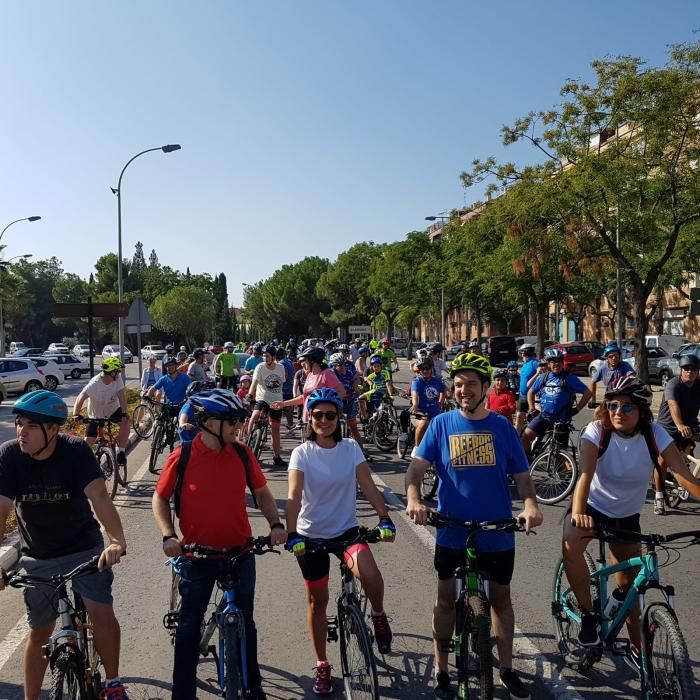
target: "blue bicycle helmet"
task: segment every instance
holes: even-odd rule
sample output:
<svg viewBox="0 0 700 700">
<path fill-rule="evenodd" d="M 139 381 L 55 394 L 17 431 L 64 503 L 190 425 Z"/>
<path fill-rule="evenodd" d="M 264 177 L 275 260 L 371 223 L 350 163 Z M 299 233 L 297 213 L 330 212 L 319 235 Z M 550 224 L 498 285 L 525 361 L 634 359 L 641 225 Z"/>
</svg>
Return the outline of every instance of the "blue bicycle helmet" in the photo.
<svg viewBox="0 0 700 700">
<path fill-rule="evenodd" d="M 382 360 L 381 356 L 375 354 L 370 357 L 369 361 L 370 365 L 379 364 L 383 364 L 383 360 Z"/>
<path fill-rule="evenodd" d="M 369 353 L 369 348 L 365 346 L 361 346 L 358 350 L 358 351 L 360 354 Z"/>
<path fill-rule="evenodd" d="M 518 362 L 512 360 L 508 362 L 506 366 L 507 369 L 518 369 Z"/>
<path fill-rule="evenodd" d="M 555 359 L 564 360 L 564 353 L 558 348 L 549 348 L 545 351 L 544 356 L 545 360 L 550 360 Z"/>
<path fill-rule="evenodd" d="M 310 393 L 306 401 L 306 407 L 308 411 L 312 410 L 314 406 L 320 403 L 333 403 L 341 412 L 343 408 L 343 402 L 338 393 L 334 389 L 324 388 L 314 390 Z"/>
<path fill-rule="evenodd" d="M 12 409 L 13 414 L 26 417 L 38 424 L 53 423 L 61 425 L 66 421 L 68 414 L 68 409 L 64 400 L 54 392 L 43 390 L 28 392 L 15 402 Z"/>
<path fill-rule="evenodd" d="M 239 397 L 232 392 L 224 390 L 218 390 L 216 391 L 206 392 L 192 396 L 190 402 L 198 417 L 202 421 L 211 418 L 222 420 L 232 418 L 247 418 L 247 412 Z"/>
<path fill-rule="evenodd" d="M 621 355 L 621 350 L 617 344 L 611 343 L 605 347 L 602 354 L 603 358 L 607 358 L 609 354 L 615 352 Z"/>
</svg>

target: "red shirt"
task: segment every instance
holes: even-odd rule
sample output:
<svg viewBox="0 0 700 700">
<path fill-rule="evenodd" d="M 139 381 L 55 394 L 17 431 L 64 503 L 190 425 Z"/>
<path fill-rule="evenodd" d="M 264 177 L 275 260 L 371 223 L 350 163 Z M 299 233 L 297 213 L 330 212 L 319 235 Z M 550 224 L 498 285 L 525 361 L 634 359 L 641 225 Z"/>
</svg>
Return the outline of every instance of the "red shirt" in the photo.
<svg viewBox="0 0 700 700">
<path fill-rule="evenodd" d="M 488 409 L 505 417 L 511 420 L 516 408 L 516 401 L 515 396 L 510 390 L 506 389 L 499 393 L 494 389 L 487 395 L 486 406 Z"/>
<path fill-rule="evenodd" d="M 216 548 L 231 548 L 245 546 L 252 534 L 247 512 L 245 467 L 234 448 L 227 444 L 219 454 L 205 446 L 199 433 L 193 441 L 189 460 L 183 477 L 179 525 L 185 544 L 195 543 Z M 168 501 L 172 497 L 177 479 L 177 465 L 181 448 L 176 448 L 167 459 L 156 487 L 157 494 Z M 253 453 L 247 446 L 243 445 L 248 454 L 251 486 L 255 489 L 265 486 L 267 482 Z"/>
</svg>

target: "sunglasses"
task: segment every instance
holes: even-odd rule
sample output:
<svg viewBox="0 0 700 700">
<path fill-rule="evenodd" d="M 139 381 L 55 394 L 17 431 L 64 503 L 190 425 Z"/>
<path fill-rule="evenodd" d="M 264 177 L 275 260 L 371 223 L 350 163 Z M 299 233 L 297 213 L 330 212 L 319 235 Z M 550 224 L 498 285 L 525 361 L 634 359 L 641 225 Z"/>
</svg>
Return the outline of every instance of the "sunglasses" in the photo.
<svg viewBox="0 0 700 700">
<path fill-rule="evenodd" d="M 686 367 L 682 367 L 681 370 L 689 373 L 696 372 L 700 371 L 698 368 Z"/>
<path fill-rule="evenodd" d="M 312 411 L 311 414 L 312 418 L 320 422 L 324 417 L 328 421 L 334 421 L 338 419 L 338 415 L 337 412 L 331 411 Z"/>
<path fill-rule="evenodd" d="M 632 414 L 636 410 L 638 410 L 638 406 L 633 403 L 623 403 L 616 401 L 608 401 L 607 406 L 608 410 L 612 413 L 614 413 L 621 409 L 624 415 L 628 415 Z"/>
<path fill-rule="evenodd" d="M 228 417 L 220 419 L 225 423 L 232 427 L 234 427 L 240 423 L 244 423 L 247 421 L 241 417 Z"/>
</svg>

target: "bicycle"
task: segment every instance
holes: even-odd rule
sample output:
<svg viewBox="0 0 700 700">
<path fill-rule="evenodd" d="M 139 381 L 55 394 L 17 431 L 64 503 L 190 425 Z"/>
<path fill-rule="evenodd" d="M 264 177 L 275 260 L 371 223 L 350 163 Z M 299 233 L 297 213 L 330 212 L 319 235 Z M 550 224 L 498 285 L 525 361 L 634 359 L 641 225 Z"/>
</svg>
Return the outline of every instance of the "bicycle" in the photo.
<svg viewBox="0 0 700 700">
<path fill-rule="evenodd" d="M 255 425 L 247 439 L 246 443 L 253 453 L 258 460 L 262 451 L 263 445 L 267 440 L 270 427 L 269 412 L 269 406 L 264 402 L 259 410 L 259 414 Z"/>
<path fill-rule="evenodd" d="M 79 418 L 79 422 L 96 425 L 97 434 L 92 449 L 105 479 L 105 484 L 111 499 L 114 500 L 118 486 L 127 487 L 127 464 L 119 464 L 117 460 L 117 434 L 112 430 L 115 425 L 118 433 L 120 424 L 109 419 L 85 418 Z"/>
<path fill-rule="evenodd" d="M 396 442 L 396 438 L 400 431 L 400 425 L 393 402 L 392 398 L 388 396 L 383 396 L 380 405 L 374 412 L 369 421 L 371 425 L 371 438 L 378 449 L 384 452 L 388 452 L 395 448 Z"/>
<path fill-rule="evenodd" d="M 245 637 L 245 624 L 243 613 L 236 604 L 234 587 L 237 581 L 236 565 L 239 559 L 246 554 L 262 555 L 270 552 L 281 554 L 272 547 L 269 537 L 252 538 L 245 547 L 227 550 L 216 549 L 193 544 L 183 546 L 184 555 L 169 560 L 172 570 L 169 612 L 164 616 L 163 623 L 174 643 L 181 605 L 179 586 L 181 575 L 181 563 L 186 558 L 211 558 L 224 560 L 225 566 L 217 581 L 217 586 L 222 592 L 222 598 L 207 621 L 203 622 L 199 653 L 204 656 L 212 652 L 217 668 L 217 678 L 222 697 L 228 700 L 244 698 L 249 687 Z M 210 645 L 211 638 L 218 629 L 218 641 L 217 645 Z"/>
<path fill-rule="evenodd" d="M 537 501 L 544 504 L 556 504 L 568 496 L 574 488 L 578 475 L 577 449 L 571 436 L 573 428 L 570 423 L 562 421 L 555 421 L 551 429 L 547 431 L 543 437 L 534 443 L 530 464 L 530 474 L 536 494 Z"/>
<path fill-rule="evenodd" d="M 341 587 L 337 600 L 337 615 L 328 618 L 328 642 L 339 642 L 340 646 L 341 666 L 346 698 L 369 698 L 376 700 L 380 697 L 376 663 L 373 650 L 374 636 L 368 623 L 370 613 L 367 609 L 368 601 L 357 581 L 344 561 L 344 551 L 354 544 L 379 542 L 381 538 L 377 530 L 360 527 L 357 537 L 345 542 L 332 542 L 327 540 L 305 539 L 307 553 L 327 552 L 338 556 L 341 579 Z"/>
<path fill-rule="evenodd" d="M 149 459 L 149 472 L 156 474 L 157 472 L 156 466 L 159 455 L 164 451 L 167 445 L 172 453 L 179 438 L 177 427 L 177 420 L 179 412 L 184 402 L 176 404 L 162 403 L 160 412 L 156 417 L 155 424 L 153 429 L 151 449 Z"/>
<path fill-rule="evenodd" d="M 678 508 L 681 502 L 687 500 L 690 496 L 689 492 L 678 484 L 672 474 L 667 471 L 667 475 L 665 481 L 667 501 L 670 508 Z M 685 460 L 692 475 L 697 479 L 700 475 L 700 459 L 693 456 L 692 454 L 681 450 L 681 454 Z M 694 433 L 692 439 L 696 442 L 700 442 L 700 434 Z"/>
<path fill-rule="evenodd" d="M 153 432 L 157 416 L 160 412 L 160 408 L 161 404 L 156 401 L 146 394 L 142 392 L 141 401 L 132 412 L 131 420 L 133 429 L 140 438 L 144 439 L 148 439 Z"/>
<path fill-rule="evenodd" d="M 494 687 L 491 654 L 492 643 L 490 630 L 489 583 L 476 566 L 477 550 L 475 546 L 475 538 L 478 532 L 516 532 L 525 531 L 522 523 L 515 519 L 491 521 L 463 521 L 446 514 L 431 511 L 428 515 L 428 524 L 439 528 L 454 524 L 466 529 L 468 533 L 466 541 L 466 565 L 455 570 L 455 629 L 450 651 L 454 649 L 458 683 L 457 698 L 493 698 Z"/>
<path fill-rule="evenodd" d="M 566 664 L 578 671 L 585 671 L 601 659 L 604 651 L 614 655 L 630 655 L 630 641 L 617 638 L 634 604 L 639 600 L 641 609 L 642 633 L 641 662 L 638 669 L 641 676 L 641 696 L 645 698 L 696 698 L 692 667 L 674 608 L 674 586 L 661 584 L 657 548 L 677 551 L 688 546 L 700 543 L 700 530 L 676 533 L 671 535 L 643 534 L 622 530 L 599 524 L 595 536 L 599 541 L 599 556 L 596 567 L 589 552 L 584 553 L 589 571 L 593 610 L 600 615 L 602 643 L 594 647 L 583 647 L 578 641 L 581 613 L 566 576 L 562 559 L 554 572 L 552 614 L 559 651 Z M 618 571 L 639 568 L 639 573 L 611 620 L 603 614 L 608 600 L 607 579 Z M 605 558 L 605 543 L 612 540 L 622 540 L 645 543 L 647 553 L 609 566 Z M 660 591 L 665 600 L 645 604 L 645 595 L 650 588 Z M 664 545 L 685 538 L 693 539 L 675 548 Z"/>
<path fill-rule="evenodd" d="M 96 556 L 65 574 L 57 574 L 49 578 L 16 573 L 6 578 L 7 585 L 17 588 L 52 587 L 58 592 L 59 627 L 51 636 L 43 654 L 48 658 L 52 676 L 50 696 L 51 700 L 76 699 L 97 700 L 103 695 L 104 668 L 101 659 L 94 646 L 93 627 L 79 593 L 74 590 L 72 602 L 66 584 L 76 577 L 96 572 L 99 556 Z"/>
</svg>

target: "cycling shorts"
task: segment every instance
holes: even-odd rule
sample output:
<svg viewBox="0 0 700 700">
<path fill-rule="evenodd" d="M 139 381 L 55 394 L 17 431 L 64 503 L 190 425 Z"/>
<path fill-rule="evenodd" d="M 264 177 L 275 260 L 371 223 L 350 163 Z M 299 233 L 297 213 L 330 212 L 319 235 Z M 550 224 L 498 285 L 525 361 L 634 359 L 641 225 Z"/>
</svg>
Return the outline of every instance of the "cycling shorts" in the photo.
<svg viewBox="0 0 700 700">
<path fill-rule="evenodd" d="M 622 530 L 626 530 L 637 533 L 641 533 L 640 515 L 639 513 L 620 518 L 612 517 L 604 514 L 589 504 L 586 505 L 586 514 L 592 517 L 595 524 L 600 524 L 607 525 L 614 528 Z M 571 515 L 571 507 L 566 511 L 565 519 Z"/>
<path fill-rule="evenodd" d="M 272 422 L 281 422 L 282 410 L 277 410 L 271 409 L 268 403 L 264 401 L 256 401 L 254 405 L 254 410 L 262 411 L 267 413 L 269 417 Z"/>
<path fill-rule="evenodd" d="M 88 422 L 86 428 L 86 437 L 96 438 L 98 433 L 98 428 L 97 424 L 88 418 Z M 110 416 L 106 419 L 116 423 L 120 423 L 122 419 L 122 412 L 120 407 Z"/>
<path fill-rule="evenodd" d="M 347 420 L 352 420 L 356 418 L 359 411 L 359 407 L 357 401 L 353 398 L 343 400 L 343 411 L 346 416 Z"/>
<path fill-rule="evenodd" d="M 308 588 L 316 588 L 327 584 L 329 579 L 330 565 L 330 555 L 326 552 L 317 552 L 313 553 L 307 553 L 302 557 L 297 558 L 297 562 L 301 570 L 305 583 Z M 337 542 L 356 538 L 359 532 L 359 527 L 353 527 L 336 537 L 327 539 L 330 542 Z M 360 543 L 350 547 L 344 551 L 344 556 L 346 562 L 355 555 L 358 551 L 369 551 L 368 544 Z M 336 555 L 339 560 L 340 555 Z"/>
<path fill-rule="evenodd" d="M 488 580 L 501 585 L 509 585 L 514 571 L 515 549 L 496 552 L 477 552 L 476 562 L 477 568 Z M 466 565 L 466 552 L 464 548 L 454 549 L 435 544 L 434 567 L 437 571 L 439 580 L 444 581 L 453 577 L 456 569 Z"/>
</svg>

